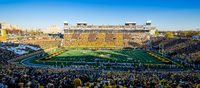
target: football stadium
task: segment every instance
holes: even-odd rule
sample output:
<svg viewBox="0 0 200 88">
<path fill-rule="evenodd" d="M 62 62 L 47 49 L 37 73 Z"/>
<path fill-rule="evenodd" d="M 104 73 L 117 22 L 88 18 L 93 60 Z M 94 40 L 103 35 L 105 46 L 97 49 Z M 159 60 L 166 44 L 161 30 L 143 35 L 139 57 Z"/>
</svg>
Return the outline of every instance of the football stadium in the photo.
<svg viewBox="0 0 200 88">
<path fill-rule="evenodd" d="M 136 24 L 136 22 L 127 22 L 122 25 L 90 25 L 85 22 L 79 22 L 75 25 L 71 25 L 65 21 L 64 24 L 64 34 L 54 34 L 44 35 L 46 34 L 39 35 L 37 31 L 35 35 L 13 37 L 6 35 L 13 32 L 10 30 L 1 29 L 1 48 L 0 46 L 1 54 L 1 82 L 3 87 L 7 86 L 12 87 L 18 86 L 19 87 L 43 87 L 52 88 L 56 87 L 73 88 L 83 87 L 94 88 L 105 88 L 109 87 L 113 88 L 134 87 L 134 88 L 141 87 L 157 87 L 162 86 L 168 88 L 180 86 L 195 87 L 199 86 L 199 73 L 200 67 L 199 63 L 200 59 L 200 40 L 195 37 L 188 38 L 177 36 L 174 38 L 169 38 L 166 36 L 155 36 L 157 28 L 151 25 L 151 21 L 147 21 L 145 24 L 141 25 Z M 170 32 L 166 32 L 166 35 Z M 39 37 L 35 37 L 36 34 Z M 140 83 L 142 82 L 148 82 L 146 83 Z M 15 81 L 17 82 L 10 82 Z"/>
<path fill-rule="evenodd" d="M 0 88 L 200 88 L 200 26 L 199 21 L 200 15 L 200 7 L 198 1 L 170 0 L 166 1 L 158 0 L 0 0 L 1 11 L 0 18 Z"/>
<path fill-rule="evenodd" d="M 34 56 L 27 59 L 20 60 L 20 63 L 27 66 L 52 67 L 76 67 L 76 69 L 83 69 L 87 68 L 94 69 L 106 69 L 125 70 L 136 69 L 140 66 L 148 67 L 148 68 L 156 66 L 161 67 L 169 67 L 174 66 L 179 67 L 183 66 L 177 62 L 172 60 L 168 57 L 161 55 L 161 53 L 148 51 L 150 47 L 148 44 L 150 41 L 150 37 L 154 33 L 156 28 L 151 26 L 151 22 L 147 21 L 144 25 L 136 25 L 136 22 L 127 22 L 123 25 L 89 25 L 85 22 L 78 22 L 76 26 L 70 25 L 66 22 L 64 22 L 64 39 L 60 43 L 60 48 L 56 48 L 48 52 L 42 53 L 39 55 Z M 142 46 L 146 46 L 144 49 L 142 49 Z"/>
</svg>

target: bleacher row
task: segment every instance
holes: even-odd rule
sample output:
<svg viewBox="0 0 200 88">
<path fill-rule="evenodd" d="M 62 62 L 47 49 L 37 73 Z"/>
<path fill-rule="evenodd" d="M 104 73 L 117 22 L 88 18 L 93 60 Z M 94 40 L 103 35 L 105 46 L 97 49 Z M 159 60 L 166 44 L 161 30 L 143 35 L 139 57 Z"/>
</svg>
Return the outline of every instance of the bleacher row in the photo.
<svg viewBox="0 0 200 88">
<path fill-rule="evenodd" d="M 70 33 L 66 33 L 65 36 L 65 46 L 72 47 L 78 47 L 76 46 L 83 47 L 137 47 L 143 45 L 147 40 L 148 42 L 147 34 L 142 32 L 140 33 L 114 33 L 104 32 L 96 33 L 90 32 L 92 33 L 76 32 L 72 32 Z"/>
</svg>

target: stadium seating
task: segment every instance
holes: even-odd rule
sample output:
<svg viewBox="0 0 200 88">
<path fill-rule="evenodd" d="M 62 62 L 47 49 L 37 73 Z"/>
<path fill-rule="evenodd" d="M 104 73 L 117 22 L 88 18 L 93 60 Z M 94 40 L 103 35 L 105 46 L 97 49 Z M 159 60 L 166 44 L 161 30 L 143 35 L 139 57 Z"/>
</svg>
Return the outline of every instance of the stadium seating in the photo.
<svg viewBox="0 0 200 88">
<path fill-rule="evenodd" d="M 138 87 L 147 88 L 199 88 L 200 86 L 199 79 L 198 74 L 199 76 L 199 73 L 194 71 L 192 72 L 183 72 L 179 73 L 175 72 L 166 72 L 146 71 L 142 72 L 134 71 L 105 71 L 83 70 L 73 70 L 55 69 L 37 68 L 33 68 L 18 66 L 7 66 L 2 69 L 1 68 L 0 81 L 0 87 L 16 88 L 35 88 L 33 87 L 40 88 L 81 88 L 79 87 L 88 88 L 140 88 Z"/>
<path fill-rule="evenodd" d="M 200 61 L 200 56 L 199 58 L 200 52 L 199 54 L 200 48 L 200 42 L 199 40 L 189 39 L 170 39 L 160 38 L 151 39 L 154 41 L 152 43 L 154 47 L 156 47 L 163 48 L 164 52 L 170 56 L 172 57 L 176 57 L 176 58 L 178 57 L 186 60 L 190 62 L 197 63 L 199 63 Z"/>
<path fill-rule="evenodd" d="M 20 56 L 35 52 L 41 50 L 41 49 L 40 47 L 36 45 L 26 44 L 21 44 L 6 42 L 7 43 L 0 42 L 0 61 L 5 63 L 6 62 L 11 59 L 14 59 Z"/>
<path fill-rule="evenodd" d="M 69 33 L 65 33 L 65 46 L 68 47 L 90 47 L 90 48 L 94 47 L 98 48 L 104 48 L 121 47 L 137 47 L 142 45 L 146 43 L 149 40 L 144 36 L 148 36 L 146 34 L 142 32 L 141 33 L 135 32 L 137 33 L 125 33 L 119 32 L 115 33 L 105 32 L 100 32 L 96 33 L 90 32 L 89 33 L 83 32 L 73 32 Z M 131 42 L 133 43 L 130 43 Z"/>
<path fill-rule="evenodd" d="M 88 36 L 88 41 L 91 42 L 95 42 L 98 38 L 98 33 L 90 33 Z"/>
</svg>

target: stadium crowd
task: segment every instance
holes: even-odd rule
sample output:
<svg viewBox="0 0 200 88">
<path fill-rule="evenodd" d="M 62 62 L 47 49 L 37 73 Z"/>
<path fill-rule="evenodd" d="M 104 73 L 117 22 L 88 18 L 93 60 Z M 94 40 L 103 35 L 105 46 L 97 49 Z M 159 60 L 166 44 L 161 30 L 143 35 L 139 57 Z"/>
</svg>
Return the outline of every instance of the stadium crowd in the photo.
<svg viewBox="0 0 200 88">
<path fill-rule="evenodd" d="M 7 65 L 7 66 L 2 67 L 0 73 L 0 88 L 82 88 L 80 87 L 87 88 L 199 88 L 200 86 L 200 75 L 198 71 L 176 72 L 167 72 L 147 71 L 149 70 L 143 71 L 106 71 L 84 70 L 68 70 L 62 69 L 32 68 L 20 66 L 11 65 Z"/>
<path fill-rule="evenodd" d="M 177 58 L 184 63 L 191 63 L 200 64 L 200 40 L 194 39 L 184 39 L 186 38 L 182 39 L 178 39 L 172 38 L 174 39 L 169 39 L 162 37 L 159 37 L 152 39 L 152 44 L 155 49 L 158 49 L 162 51 L 170 57 L 171 57 L 175 59 L 177 59 Z"/>
<path fill-rule="evenodd" d="M 45 37 L 40 37 L 38 38 L 32 39 L 28 38 L 16 39 L 15 41 L 9 40 L 7 41 L 9 42 L 0 42 L 0 63 L 6 63 L 8 60 L 18 58 L 18 57 L 33 53 L 34 52 L 36 52 L 42 50 L 51 49 L 57 47 L 59 47 L 61 42 L 61 39 L 57 38 Z"/>
<path fill-rule="evenodd" d="M 147 35 L 146 34 L 142 32 L 130 33 L 110 33 L 102 32 L 96 33 L 92 32 L 90 33 L 79 31 L 81 32 L 74 32 L 66 33 L 65 36 L 65 46 L 70 47 L 77 47 L 81 46 L 88 47 L 88 46 L 93 47 L 108 47 L 106 48 L 113 47 L 139 47 L 145 43 L 148 39 Z"/>
<path fill-rule="evenodd" d="M 6 62 L 11 59 L 14 59 L 20 56 L 35 52 L 39 50 L 41 50 L 41 49 L 40 47 L 36 45 L 26 44 L 13 43 L 9 42 L 0 42 L 0 62 Z"/>
</svg>

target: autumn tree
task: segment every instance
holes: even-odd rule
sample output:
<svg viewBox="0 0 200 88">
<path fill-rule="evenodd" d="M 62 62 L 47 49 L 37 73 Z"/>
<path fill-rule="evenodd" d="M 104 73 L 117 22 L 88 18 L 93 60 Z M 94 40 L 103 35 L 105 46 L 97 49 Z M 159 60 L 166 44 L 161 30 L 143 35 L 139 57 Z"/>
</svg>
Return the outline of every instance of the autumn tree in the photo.
<svg viewBox="0 0 200 88">
<path fill-rule="evenodd" d="M 165 35 L 166 38 L 174 38 L 174 36 L 172 32 L 166 32 Z"/>
</svg>

